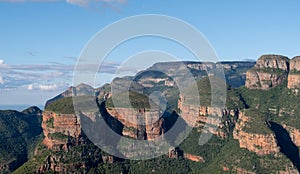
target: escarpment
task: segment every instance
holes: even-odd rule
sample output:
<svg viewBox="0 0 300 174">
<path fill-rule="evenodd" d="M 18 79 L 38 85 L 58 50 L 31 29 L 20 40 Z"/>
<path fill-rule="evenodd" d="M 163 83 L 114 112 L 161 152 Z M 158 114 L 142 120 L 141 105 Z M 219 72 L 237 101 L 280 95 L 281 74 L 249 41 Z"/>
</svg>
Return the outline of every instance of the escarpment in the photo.
<svg viewBox="0 0 300 174">
<path fill-rule="evenodd" d="M 176 82 L 165 74 L 146 71 L 140 74 L 141 78 L 127 77 L 114 80 L 115 85 L 121 89 L 130 91 L 129 99 L 132 109 L 123 103 L 125 93 L 121 92 L 114 94 L 111 90 L 111 84 L 107 84 L 97 89 L 82 84 L 77 87 L 73 87 L 49 101 L 43 115 L 42 125 L 44 138 L 35 150 L 34 163 L 36 173 L 56 172 L 61 173 L 94 173 L 98 171 L 104 172 L 119 167 L 120 171 L 113 173 L 141 173 L 145 172 L 133 172 L 138 168 L 146 169 L 149 164 L 154 164 L 149 173 L 156 173 L 157 165 L 164 164 L 163 171 L 167 165 L 183 167 L 190 167 L 192 173 L 219 173 L 223 171 L 242 173 L 291 173 L 295 171 L 290 159 L 283 154 L 277 135 L 271 129 L 270 122 L 279 123 L 288 133 L 284 135 L 296 146 L 300 146 L 300 128 L 297 124 L 299 109 L 297 96 L 292 88 L 299 88 L 298 76 L 299 66 L 299 56 L 290 60 L 283 56 L 267 55 L 261 57 L 254 67 L 254 63 L 233 62 L 209 63 L 205 64 L 197 62 L 173 63 L 158 63 L 152 66 L 152 70 L 167 69 L 168 73 L 175 74 L 182 69 L 184 64 L 196 77 L 199 94 L 199 98 L 189 92 L 188 83 L 186 93 L 176 90 Z M 203 72 L 216 67 L 223 67 L 225 71 L 225 80 L 231 79 L 233 86 L 226 86 L 224 93 L 227 97 L 227 103 L 222 107 L 211 107 L 211 89 L 210 79 L 201 77 L 208 76 Z M 169 149 L 169 153 L 159 158 L 139 162 L 121 160 L 103 151 L 95 145 L 108 141 L 109 147 L 119 156 L 126 158 L 135 157 L 140 153 L 137 149 L 147 149 L 144 153 L 154 154 L 157 147 L 155 141 L 166 140 L 173 148 Z M 139 147 L 134 143 L 127 143 L 127 140 L 149 140 L 153 145 Z M 179 145 L 174 143 L 188 129 L 187 125 L 194 128 L 189 134 Z M 82 111 L 74 111 L 72 97 L 79 99 Z M 199 145 L 201 135 L 207 135 L 212 136 L 205 145 Z M 120 102 L 117 108 L 112 101 L 113 96 Z M 245 84 L 245 76 L 248 69 L 246 87 L 233 88 Z M 183 80 L 186 76 L 179 73 L 178 77 Z M 200 98 L 201 102 L 197 105 L 192 103 Z M 197 162 L 191 165 L 186 160 Z M 90 101 L 83 96 L 91 96 Z M 117 135 L 118 138 L 112 138 L 112 134 Z M 287 81 L 287 88 L 282 85 Z M 239 79 L 237 84 L 233 79 Z M 100 140 L 96 143 L 93 138 Z M 151 147 L 155 151 L 148 151 Z M 153 106 L 160 108 L 155 110 Z"/>
</svg>

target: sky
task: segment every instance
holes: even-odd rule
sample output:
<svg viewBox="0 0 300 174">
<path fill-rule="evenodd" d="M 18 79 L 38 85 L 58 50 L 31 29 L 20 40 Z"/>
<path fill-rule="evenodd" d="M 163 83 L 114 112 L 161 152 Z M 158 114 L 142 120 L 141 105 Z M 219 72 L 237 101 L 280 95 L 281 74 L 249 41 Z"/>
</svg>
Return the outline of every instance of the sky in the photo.
<svg viewBox="0 0 300 174">
<path fill-rule="evenodd" d="M 107 26 L 119 20 L 136 15 L 149 14 L 157 14 L 171 16 L 186 22 L 193 26 L 205 36 L 215 50 L 220 60 L 229 61 L 255 60 L 263 54 L 281 54 L 291 58 L 300 54 L 300 17 L 298 10 L 300 6 L 300 2 L 295 0 L 288 1 L 266 0 L 241 1 L 237 0 L 233 1 L 165 0 L 36 0 L 0 0 L 0 106 L 9 105 L 43 105 L 47 99 L 53 97 L 72 85 L 73 73 L 78 58 L 89 41 L 98 32 Z M 99 85 L 110 81 L 119 65 L 129 57 L 145 50 L 160 50 L 177 56 L 185 60 L 193 60 L 193 55 L 178 44 L 161 38 L 151 37 L 143 37 L 127 41 L 113 50 L 109 55 L 106 62 L 97 78 Z M 125 28 L 119 31 L 124 32 Z"/>
</svg>

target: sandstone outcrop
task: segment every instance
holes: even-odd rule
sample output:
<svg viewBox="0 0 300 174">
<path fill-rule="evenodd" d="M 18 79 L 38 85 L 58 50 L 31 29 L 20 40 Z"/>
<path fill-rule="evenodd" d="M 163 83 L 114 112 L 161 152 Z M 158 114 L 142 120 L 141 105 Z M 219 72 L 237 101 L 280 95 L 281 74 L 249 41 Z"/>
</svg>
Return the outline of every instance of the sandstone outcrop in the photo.
<svg viewBox="0 0 300 174">
<path fill-rule="evenodd" d="M 205 127 L 201 131 L 205 132 L 209 132 L 223 138 L 227 137 L 228 132 L 224 131 L 223 127 L 227 124 L 223 122 L 222 121 L 222 117 L 227 116 L 234 117 L 236 113 L 232 110 L 230 110 L 223 108 L 219 108 L 203 106 L 199 106 L 188 104 L 185 103 L 185 98 L 181 95 L 180 98 L 178 102 L 178 108 L 179 108 L 181 112 L 181 116 L 186 122 L 189 126 L 194 127 Z"/>
<path fill-rule="evenodd" d="M 297 56 L 290 60 L 290 71 L 288 77 L 288 87 L 289 89 L 296 88 L 300 88 L 300 56 Z"/>
<path fill-rule="evenodd" d="M 266 90 L 271 88 L 277 86 L 282 83 L 288 78 L 289 66 L 289 59 L 286 57 L 278 55 L 265 55 L 260 57 L 256 63 L 255 67 L 247 71 L 246 78 L 246 82 L 245 86 L 250 89 L 261 89 Z"/>
<path fill-rule="evenodd" d="M 296 88 L 300 88 L 300 56 L 295 57 L 291 60 L 285 56 L 275 55 L 264 55 L 259 58 L 256 63 L 255 67 L 247 71 L 246 76 L 246 82 L 245 86 L 250 89 L 258 89 L 267 90 L 273 87 L 275 87 L 281 84 L 287 80 L 288 83 L 287 86 L 290 89 Z"/>
<path fill-rule="evenodd" d="M 125 136 L 132 137 L 130 138 L 139 139 L 138 132 L 142 132 L 145 131 L 145 133 L 143 139 L 152 140 L 153 140 L 159 137 L 163 134 L 165 130 L 164 125 L 164 120 L 161 116 L 160 118 L 161 113 L 157 110 L 153 110 L 139 109 L 138 110 L 131 108 L 107 108 L 107 112 L 112 116 L 121 122 L 124 126 L 122 134 Z M 144 130 L 141 129 L 146 129 Z"/>
<path fill-rule="evenodd" d="M 278 145 L 274 134 L 272 133 L 261 134 L 251 133 L 244 130 L 244 128 L 248 126 L 246 122 L 249 122 L 251 118 L 250 116 L 246 116 L 242 111 L 239 115 L 239 120 L 235 127 L 234 131 L 233 132 L 233 138 L 238 140 L 239 141 L 239 145 L 241 148 L 245 148 L 260 155 L 265 155 L 279 152 L 280 150 L 279 146 Z"/>
<path fill-rule="evenodd" d="M 300 130 L 297 129 L 293 127 L 289 126 L 288 126 L 284 124 L 283 127 L 289 132 L 291 139 L 296 146 L 300 146 Z"/>
<path fill-rule="evenodd" d="M 68 138 L 66 137 L 71 137 L 76 138 L 78 139 L 81 134 L 81 126 L 76 115 L 72 114 L 58 114 L 54 112 L 46 111 L 43 114 L 43 120 L 42 124 L 43 132 L 45 137 L 43 141 L 43 142 L 47 147 L 51 149 L 58 148 L 57 150 L 62 149 L 60 148 L 67 149 Z M 60 137 L 58 138 L 54 138 L 56 137 L 52 135 L 60 135 Z"/>
<path fill-rule="evenodd" d="M 184 158 L 185 158 L 192 161 L 197 162 L 203 162 L 201 163 L 205 162 L 204 158 L 200 156 L 190 154 L 186 153 L 184 153 Z"/>
</svg>

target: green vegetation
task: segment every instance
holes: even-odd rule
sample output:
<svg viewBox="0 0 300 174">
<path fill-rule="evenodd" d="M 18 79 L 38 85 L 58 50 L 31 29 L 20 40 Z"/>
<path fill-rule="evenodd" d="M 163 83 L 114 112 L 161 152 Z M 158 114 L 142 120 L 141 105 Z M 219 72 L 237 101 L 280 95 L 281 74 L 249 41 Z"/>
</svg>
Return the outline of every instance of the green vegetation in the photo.
<svg viewBox="0 0 300 174">
<path fill-rule="evenodd" d="M 245 170 L 260 173 L 273 173 L 277 172 L 281 170 L 285 170 L 285 167 L 291 165 L 291 162 L 282 154 L 275 155 L 275 154 L 263 156 L 258 155 L 253 152 L 251 152 L 246 149 L 240 148 L 238 141 L 231 138 L 229 138 L 224 145 L 217 156 L 206 166 L 197 172 L 204 173 L 225 173 L 222 170 L 223 167 L 228 167 L 229 169 L 228 173 L 236 173 L 236 168 L 241 168 Z"/>
<path fill-rule="evenodd" d="M 54 132 L 56 133 L 48 134 L 48 137 L 52 139 L 63 140 L 68 140 L 69 138 L 70 137 L 66 135 L 59 132 Z"/>
<path fill-rule="evenodd" d="M 268 126 L 266 122 L 269 121 L 268 114 L 266 113 L 259 112 L 258 110 L 254 109 L 249 109 L 245 110 L 245 115 L 249 117 L 250 117 L 250 119 L 247 123 L 245 127 L 243 128 L 246 132 L 258 134 L 271 134 L 272 132 L 270 128 Z"/>
<path fill-rule="evenodd" d="M 300 71 L 298 71 L 295 69 L 292 70 L 291 69 L 289 73 L 291 74 L 300 75 Z"/>
<path fill-rule="evenodd" d="M 156 106 L 155 105 L 154 103 L 150 104 L 149 97 L 148 97 L 145 95 L 135 92 L 130 91 L 129 93 L 122 93 L 108 99 L 106 103 L 106 106 L 111 108 L 115 107 L 113 101 L 117 101 L 118 102 L 118 106 L 116 107 L 127 108 L 131 108 L 132 107 L 136 109 L 150 109 L 152 104 L 152 106 Z M 128 101 L 128 97 L 129 97 L 129 101 L 130 103 L 125 102 Z"/>
<path fill-rule="evenodd" d="M 56 100 L 49 104 L 45 109 L 45 111 L 50 111 L 55 112 L 59 114 L 73 114 L 75 113 L 74 109 L 74 105 L 75 103 L 76 111 L 87 112 L 98 111 L 98 106 L 97 108 L 96 100 L 95 96 L 77 96 L 75 97 L 67 97 Z"/>
<path fill-rule="evenodd" d="M 0 169 L 0 173 L 4 172 L 3 173 L 15 170 L 17 168 L 25 162 L 32 155 L 31 150 L 34 147 L 42 132 L 40 118 L 36 115 L 28 115 L 20 112 L 9 110 L 0 111 L 0 163 L 4 165 L 5 164 L 9 165 L 7 169 Z"/>
<path fill-rule="evenodd" d="M 261 68 L 257 69 L 259 68 L 254 68 L 255 71 L 263 72 L 273 74 L 287 74 L 287 71 L 283 70 L 284 69 L 274 68 Z"/>
<path fill-rule="evenodd" d="M 272 120 L 280 124 L 286 124 L 293 127 L 300 129 L 300 125 L 298 124 L 300 121 L 299 112 L 300 114 L 300 97 L 296 94 L 294 90 L 286 88 L 287 82 L 286 82 L 276 87 L 272 88 L 268 90 L 259 90 L 253 89 L 251 90 L 244 87 L 239 88 L 238 91 L 248 107 L 252 109 L 247 112 L 251 112 L 248 115 L 252 117 L 258 121 Z"/>
<path fill-rule="evenodd" d="M 50 119 L 46 121 L 46 126 L 52 128 L 54 128 L 54 119 L 52 116 Z"/>
</svg>

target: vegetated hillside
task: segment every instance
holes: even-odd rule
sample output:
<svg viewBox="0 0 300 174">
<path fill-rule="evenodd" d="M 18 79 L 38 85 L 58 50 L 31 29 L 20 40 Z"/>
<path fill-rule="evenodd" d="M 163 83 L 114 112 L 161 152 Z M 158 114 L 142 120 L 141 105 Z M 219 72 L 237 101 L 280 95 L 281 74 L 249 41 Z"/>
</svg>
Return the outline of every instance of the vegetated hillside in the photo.
<svg viewBox="0 0 300 174">
<path fill-rule="evenodd" d="M 41 135 L 42 131 L 41 124 L 41 110 L 36 107 L 31 107 L 21 112 L 10 110 L 1 110 L 0 113 L 0 173 L 8 173 L 16 169 L 20 166 L 27 161 L 27 159 L 33 156 L 33 150 L 35 147 L 36 143 Z"/>
</svg>

